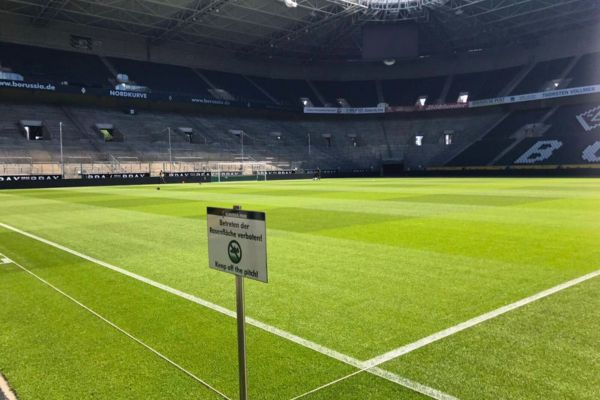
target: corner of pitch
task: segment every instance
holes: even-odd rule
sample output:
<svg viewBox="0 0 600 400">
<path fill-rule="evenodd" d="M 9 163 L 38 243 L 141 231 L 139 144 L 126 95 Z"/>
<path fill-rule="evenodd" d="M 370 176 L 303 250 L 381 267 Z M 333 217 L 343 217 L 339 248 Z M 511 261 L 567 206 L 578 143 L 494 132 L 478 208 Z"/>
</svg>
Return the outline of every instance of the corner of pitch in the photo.
<svg viewBox="0 0 600 400">
<path fill-rule="evenodd" d="M 1 253 L 0 254 L 0 265 L 2 265 L 14 263 L 11 259 Z"/>
</svg>

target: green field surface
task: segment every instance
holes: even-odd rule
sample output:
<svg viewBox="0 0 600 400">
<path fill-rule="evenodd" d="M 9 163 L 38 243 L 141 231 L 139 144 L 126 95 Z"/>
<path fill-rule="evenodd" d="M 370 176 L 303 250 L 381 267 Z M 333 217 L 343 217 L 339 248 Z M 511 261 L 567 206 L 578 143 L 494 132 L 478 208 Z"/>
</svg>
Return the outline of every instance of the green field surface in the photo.
<svg viewBox="0 0 600 400">
<path fill-rule="evenodd" d="M 451 327 L 566 282 L 600 270 L 600 179 L 417 178 L 409 179 L 349 179 L 162 185 L 160 192 L 154 186 L 98 187 L 0 191 L 0 254 L 11 260 L 0 264 L 0 370 L 20 399 L 222 399 L 199 379 L 234 400 L 238 397 L 236 319 L 213 308 L 236 309 L 234 276 L 208 268 L 206 206 L 229 207 L 237 203 L 247 210 L 266 211 L 268 232 L 269 284 L 246 280 L 246 314 L 253 322 L 248 324 L 249 399 L 291 399 L 309 392 L 302 399 L 600 399 L 600 275 L 582 282 L 381 363 L 376 369 L 353 374 L 367 361 Z M 149 349 L 153 349 L 196 377 L 187 374 Z M 125 272 L 153 281 L 147 284 Z"/>
</svg>

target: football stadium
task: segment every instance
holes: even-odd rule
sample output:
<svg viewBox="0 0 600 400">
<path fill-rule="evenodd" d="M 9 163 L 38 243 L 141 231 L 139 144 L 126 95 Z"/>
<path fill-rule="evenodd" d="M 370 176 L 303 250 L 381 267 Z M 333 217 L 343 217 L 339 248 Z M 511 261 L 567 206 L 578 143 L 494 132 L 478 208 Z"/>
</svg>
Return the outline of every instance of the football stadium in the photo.
<svg viewBox="0 0 600 400">
<path fill-rule="evenodd" d="M 0 400 L 174 399 L 283 400 L 395 400 L 600 399 L 600 4 L 599 0 L 1 0 L 0 5 Z"/>
</svg>

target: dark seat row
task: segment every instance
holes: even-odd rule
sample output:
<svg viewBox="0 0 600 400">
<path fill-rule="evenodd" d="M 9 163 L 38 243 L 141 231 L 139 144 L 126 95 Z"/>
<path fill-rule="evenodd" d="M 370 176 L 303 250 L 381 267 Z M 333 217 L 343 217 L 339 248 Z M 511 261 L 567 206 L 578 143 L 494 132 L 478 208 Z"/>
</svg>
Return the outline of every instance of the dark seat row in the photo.
<svg viewBox="0 0 600 400">
<path fill-rule="evenodd" d="M 468 91 L 470 100 L 496 97 L 517 76 L 522 67 L 514 67 L 497 70 L 454 75 L 445 95 L 444 88 L 448 81 L 447 76 L 406 79 L 381 80 L 381 92 L 378 96 L 377 81 L 313 81 L 314 88 L 305 80 L 292 80 L 245 76 L 241 74 L 204 70 L 197 70 L 187 67 L 109 57 L 105 60 L 119 73 L 127 74 L 131 80 L 154 91 L 211 96 L 211 88 L 224 89 L 238 100 L 301 107 L 301 98 L 307 97 L 316 106 L 328 105 L 339 106 L 338 99 L 343 98 L 353 107 L 375 106 L 382 101 L 392 105 L 413 106 L 419 96 L 426 96 L 429 104 L 441 101 L 452 103 L 456 101 L 460 93 Z M 115 78 L 106 63 L 97 55 L 4 43 L 0 43 L 0 63 L 32 81 L 50 81 L 72 85 L 94 87 L 109 87 L 114 84 Z M 600 53 L 583 55 L 574 65 L 571 57 L 537 63 L 510 94 L 519 94 L 538 91 L 554 79 L 565 78 L 570 87 L 600 83 Z"/>
</svg>

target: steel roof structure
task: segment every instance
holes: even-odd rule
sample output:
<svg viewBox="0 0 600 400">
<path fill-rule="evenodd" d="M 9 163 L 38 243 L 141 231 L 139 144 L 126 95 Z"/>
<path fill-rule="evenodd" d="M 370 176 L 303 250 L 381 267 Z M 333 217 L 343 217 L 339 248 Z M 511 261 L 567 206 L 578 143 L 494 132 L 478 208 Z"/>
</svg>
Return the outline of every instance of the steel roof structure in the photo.
<svg viewBox="0 0 600 400">
<path fill-rule="evenodd" d="M 394 21 L 413 20 L 419 24 L 422 54 L 430 54 L 458 52 L 518 42 L 534 41 L 541 35 L 589 25 L 596 25 L 600 20 L 600 1 L 596 0 L 166 0 L 0 0 L 0 13 L 25 16 L 35 25 L 51 25 L 54 21 L 58 21 L 140 35 L 155 44 L 177 41 L 229 50 L 236 55 L 251 58 L 284 58 L 300 62 L 360 59 L 360 28 L 366 23 L 389 23 Z"/>
</svg>

